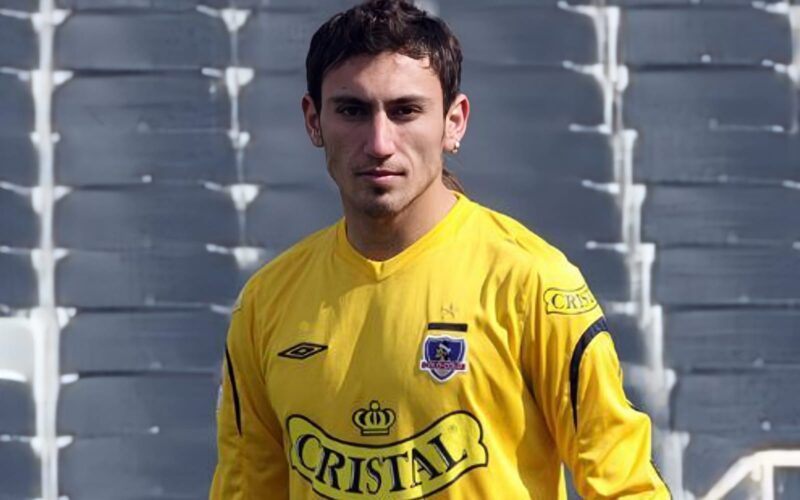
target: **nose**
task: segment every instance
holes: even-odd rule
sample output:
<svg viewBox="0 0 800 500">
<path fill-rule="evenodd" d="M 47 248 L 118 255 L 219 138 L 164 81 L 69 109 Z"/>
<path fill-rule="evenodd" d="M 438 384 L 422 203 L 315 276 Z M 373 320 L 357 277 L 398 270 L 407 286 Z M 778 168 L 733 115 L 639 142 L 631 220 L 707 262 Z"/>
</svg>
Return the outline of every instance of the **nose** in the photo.
<svg viewBox="0 0 800 500">
<path fill-rule="evenodd" d="M 367 139 L 365 143 L 365 153 L 374 158 L 384 159 L 390 157 L 395 151 L 395 147 L 394 126 L 391 120 L 382 111 L 374 115 L 368 126 L 369 130 Z"/>
</svg>

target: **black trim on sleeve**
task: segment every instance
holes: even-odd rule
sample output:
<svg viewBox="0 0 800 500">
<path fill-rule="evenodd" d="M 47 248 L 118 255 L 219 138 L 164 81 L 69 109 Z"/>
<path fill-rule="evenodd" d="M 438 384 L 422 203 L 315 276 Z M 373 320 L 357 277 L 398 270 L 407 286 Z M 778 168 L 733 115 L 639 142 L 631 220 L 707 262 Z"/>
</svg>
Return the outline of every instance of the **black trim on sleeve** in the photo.
<svg viewBox="0 0 800 500">
<path fill-rule="evenodd" d="M 239 397 L 231 357 L 228 349 L 226 345 L 226 361 L 229 378 L 231 383 L 237 430 L 239 435 L 242 436 L 241 423 L 241 414 Z"/>
<path fill-rule="evenodd" d="M 454 331 L 459 332 L 467 332 L 469 326 L 465 323 L 456 323 L 436 322 L 428 323 L 428 330 Z"/>
<path fill-rule="evenodd" d="M 604 331 L 608 331 L 608 327 L 605 318 L 601 317 L 589 326 L 586 331 L 582 334 L 574 349 L 570 363 L 570 395 L 573 417 L 573 423 L 577 429 L 577 402 L 580 364 L 584 353 L 593 339 L 600 333 Z"/>
</svg>

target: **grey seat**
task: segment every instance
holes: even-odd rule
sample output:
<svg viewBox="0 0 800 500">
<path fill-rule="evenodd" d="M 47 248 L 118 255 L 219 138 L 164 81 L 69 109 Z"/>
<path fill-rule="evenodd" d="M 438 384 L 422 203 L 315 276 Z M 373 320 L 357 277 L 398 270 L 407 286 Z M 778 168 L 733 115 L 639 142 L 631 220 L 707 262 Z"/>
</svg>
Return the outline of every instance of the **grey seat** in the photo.
<svg viewBox="0 0 800 500">
<path fill-rule="evenodd" d="M 705 182 L 726 179 L 737 182 L 779 183 L 785 180 L 800 181 L 800 167 L 796 161 L 800 156 L 800 136 L 796 133 L 781 133 L 748 131 L 714 132 L 689 130 L 677 127 L 640 130 L 634 149 L 634 177 L 639 182 Z"/>
<path fill-rule="evenodd" d="M 0 171 L 0 180 L 21 186 L 31 186 L 38 183 L 38 159 L 36 150 L 29 134 L 22 131 L 16 134 L 0 135 L 0 157 L 4 158 L 3 167 Z"/>
<path fill-rule="evenodd" d="M 36 416 L 31 385 L 26 383 L 5 379 L 0 379 L 0 415 L 0 435 L 5 434 L 17 436 L 36 436 Z"/>
<path fill-rule="evenodd" d="M 127 10 L 146 10 L 183 11 L 189 10 L 193 11 L 199 6 L 206 6 L 219 9 L 227 7 L 231 0 L 56 0 L 56 5 L 60 8 L 75 10 L 110 10 L 114 9 Z"/>
<path fill-rule="evenodd" d="M 602 88 L 592 76 L 564 69 L 514 66 L 494 66 L 473 64 L 463 68 L 463 90 L 470 98 L 474 116 L 483 116 L 490 120 L 492 116 L 524 116 L 527 129 L 547 129 L 563 131 L 568 130 L 570 125 L 597 126 L 604 123 L 604 100 Z"/>
<path fill-rule="evenodd" d="M 37 11 L 39 8 L 38 4 L 29 0 L 0 0 L 0 8 L 25 12 L 30 12 Z"/>
<path fill-rule="evenodd" d="M 522 6 L 533 5 L 551 7 L 559 5 L 559 0 L 438 0 L 438 2 L 443 8 L 456 7 L 460 5 L 468 6 L 491 7 Z M 567 4 L 574 5 L 578 5 L 591 4 L 593 0 L 570 0 Z"/>
<path fill-rule="evenodd" d="M 796 214 L 800 213 L 800 191 L 783 187 L 731 186 L 713 185 L 691 186 L 666 186 L 658 185 L 648 187 L 642 214 L 642 240 L 655 242 L 661 245 L 738 242 L 785 242 L 790 244 L 800 239 L 800 227 L 797 223 Z"/>
<path fill-rule="evenodd" d="M 769 69 L 712 68 L 699 70 L 671 69 L 631 72 L 628 86 L 624 96 L 623 119 L 626 127 L 646 131 L 656 128 L 689 128 L 695 130 L 726 129 L 748 127 L 782 127 L 785 131 L 791 128 L 796 111 L 794 86 L 789 76 Z"/>
<path fill-rule="evenodd" d="M 31 199 L 28 195 L 21 194 L 7 189 L 0 188 L 0 234 L 0 245 L 21 248 L 30 248 L 39 246 L 39 218 L 34 211 Z"/>
<path fill-rule="evenodd" d="M 540 4 L 492 5 L 493 2 L 486 2 L 482 5 L 470 5 L 443 3 L 440 13 L 461 42 L 465 60 L 469 65 L 472 61 L 487 64 L 560 66 L 566 60 L 577 64 L 592 64 L 597 62 L 599 51 L 594 21 L 590 16 L 558 8 L 544 7 Z"/>
<path fill-rule="evenodd" d="M 300 71 L 305 69 L 305 59 L 312 35 L 327 18 L 330 13 L 319 6 L 300 8 L 292 2 L 291 8 L 274 8 L 273 1 L 265 3 L 273 9 L 256 11 L 242 28 L 239 39 L 239 58 L 241 65 L 268 71 Z M 297 108 L 299 114 L 299 104 Z"/>
<path fill-rule="evenodd" d="M 796 449 L 800 444 L 800 435 L 796 431 L 780 432 L 771 430 L 758 432 L 734 432 L 719 434 L 692 433 L 685 451 L 683 461 L 683 475 L 684 487 L 698 497 L 706 494 L 713 485 L 738 459 L 757 451 L 775 448 L 782 449 Z M 760 494 L 760 485 L 753 481 L 745 480 L 730 494 L 725 498 L 738 499 L 758 498 Z M 788 500 L 797 497 L 782 495 L 776 488 L 776 498 Z M 777 479 L 781 469 L 775 470 Z"/>
<path fill-rule="evenodd" d="M 735 309 L 709 309 L 668 311 L 664 318 L 664 338 L 665 360 L 670 367 L 683 372 L 694 370 L 724 370 L 739 371 L 787 366 L 796 363 L 800 356 L 800 344 L 797 340 L 797 334 L 800 330 L 800 311 L 788 309 L 739 308 Z"/>
<path fill-rule="evenodd" d="M 63 306 L 109 308 L 114 307 L 169 307 L 206 304 L 232 304 L 239 292 L 239 277 L 236 262 L 232 255 L 208 252 L 200 249 L 192 251 L 180 250 L 118 253 L 89 251 L 74 251 L 59 261 L 56 271 L 56 294 L 58 304 Z"/>
<path fill-rule="evenodd" d="M 75 190 L 59 200 L 55 207 L 54 228 L 54 237 L 58 247 L 97 250 L 119 250 L 170 247 L 204 247 L 207 243 L 229 247 L 238 245 L 238 216 L 232 199 L 228 193 L 210 190 L 202 187 L 182 187 L 143 185 L 121 189 L 97 189 Z"/>
<path fill-rule="evenodd" d="M 0 310 L 3 306 L 14 308 L 29 308 L 38 304 L 38 287 L 36 274 L 32 265 L 31 255 L 27 253 L 6 253 L 0 252 L 0 274 L 3 278 L 0 282 Z"/>
<path fill-rule="evenodd" d="M 646 355 L 646 349 L 644 334 L 638 326 L 636 317 L 630 315 L 610 313 L 606 312 L 606 317 L 610 332 L 612 338 L 619 358 L 621 362 L 626 363 L 644 364 L 647 362 Z"/>
<path fill-rule="evenodd" d="M 242 90 L 240 98 L 242 128 L 250 133 L 251 139 L 243 159 L 245 180 L 273 185 L 304 183 L 326 176 L 324 158 L 320 149 L 314 147 L 306 135 L 300 102 L 306 88 L 304 76 L 299 72 L 276 74 L 258 73 L 253 82 Z"/>
<path fill-rule="evenodd" d="M 672 420 L 676 429 L 702 433 L 715 433 L 738 432 L 756 434 L 773 428 L 778 434 L 783 430 L 796 433 L 800 427 L 800 401 L 788 395 L 795 393 L 798 370 L 794 368 L 777 370 L 763 370 L 746 372 L 694 374 L 685 374 L 679 378 L 672 392 Z"/>
<path fill-rule="evenodd" d="M 231 141 L 224 131 L 211 132 L 163 133 L 132 133 L 100 132 L 63 134 L 56 147 L 56 177 L 60 184 L 70 186 L 92 186 L 142 183 L 145 179 L 157 183 L 178 183 L 197 184 L 201 182 L 212 182 L 220 184 L 233 184 L 236 180 L 236 160 Z"/>
<path fill-rule="evenodd" d="M 224 83 L 221 79 L 207 77 L 197 73 L 146 74 L 119 74 L 111 76 L 77 76 L 56 90 L 53 97 L 53 120 L 55 130 L 63 135 L 72 133 L 105 132 L 112 129 L 119 133 L 150 132 L 227 131 L 230 127 L 230 102 Z"/>
<path fill-rule="evenodd" d="M 663 7 L 667 6 L 696 8 L 707 7 L 752 7 L 752 0 L 607 0 L 607 5 L 619 5 L 625 7 Z M 779 3 L 783 0 L 766 0 L 762 3 L 769 4 Z"/>
<path fill-rule="evenodd" d="M 547 240 L 557 245 L 568 244 L 573 241 L 617 242 L 621 240 L 621 227 L 620 216 L 613 195 L 585 187 L 578 182 L 567 180 L 539 180 L 534 169 L 512 171 L 499 169 L 479 172 L 460 172 L 459 176 L 469 196 L 480 203 L 515 218 Z"/>
<path fill-rule="evenodd" d="M 223 68 L 230 65 L 230 36 L 222 19 L 212 17 L 196 11 L 141 13 L 137 15 L 121 15 L 105 13 L 78 13 L 66 19 L 56 32 L 55 45 L 55 62 L 59 68 L 79 70 L 186 70 L 207 67 Z"/>
<path fill-rule="evenodd" d="M 249 245 L 264 247 L 270 252 L 275 253 L 282 251 L 309 234 L 335 222 L 342 216 L 340 197 L 331 180 L 310 185 L 287 186 L 262 191 L 246 211 L 245 237 Z"/>
<path fill-rule="evenodd" d="M 198 499 L 207 497 L 216 461 L 216 454 L 213 433 L 201 436 L 168 434 L 79 439 L 59 451 L 59 494 L 75 499 L 90 498 L 113 500 L 156 499 L 161 500 Z"/>
<path fill-rule="evenodd" d="M 60 343 L 61 355 L 60 368 L 63 373 L 97 374 L 118 371 L 131 372 L 208 373 L 218 375 L 223 357 L 228 321 L 227 316 L 204 309 L 190 309 L 158 312 L 83 312 L 74 317 L 62 330 Z"/>
<path fill-rule="evenodd" d="M 791 30 L 788 16 L 771 13 L 749 7 L 723 9 L 717 8 L 622 9 L 621 36 L 622 63 L 636 67 L 659 65 L 744 65 L 761 66 L 765 60 L 788 65 L 792 60 Z"/>
<path fill-rule="evenodd" d="M 34 453 L 30 444 L 25 442 L 11 441 L 0 441 L 0 468 L 3 472 L 0 476 L 0 497 L 4 500 L 21 500 L 41 497 L 41 481 L 40 460 Z"/>
<path fill-rule="evenodd" d="M 21 69 L 31 69 L 38 66 L 38 47 L 37 36 L 29 19 L 21 19 L 0 14 L 0 66 L 4 66 Z"/>
<path fill-rule="evenodd" d="M 82 377 L 76 382 L 61 386 L 58 403 L 57 427 L 59 435 L 73 435 L 81 437 L 90 437 L 132 434 L 145 434 L 156 429 L 160 433 L 183 432 L 214 433 L 216 400 L 218 393 L 219 378 L 217 374 L 148 374 L 144 375 L 102 375 Z"/>
<path fill-rule="evenodd" d="M 606 248 L 596 248 L 588 249 L 578 241 L 558 246 L 572 263 L 578 266 L 593 293 L 599 302 L 618 301 L 630 301 L 630 282 L 625 261 L 625 257 L 622 253 Z"/>
<path fill-rule="evenodd" d="M 614 178 L 612 145 L 608 135 L 594 133 L 528 129 L 524 123 L 525 119 L 520 116 L 494 116 L 487 120 L 476 120 L 470 123 L 468 133 L 462 141 L 459 155 L 446 161 L 457 176 L 467 171 L 493 172 L 498 176 L 505 177 L 510 184 L 520 171 L 534 182 L 555 180 L 579 182 L 584 179 L 596 182 L 612 182 Z"/>
<path fill-rule="evenodd" d="M 659 250 L 653 269 L 654 301 L 661 304 L 671 306 L 698 305 L 706 306 L 717 305 L 781 304 L 796 303 L 800 297 L 800 253 L 788 246 L 768 247 L 731 246 L 727 247 L 674 247 Z"/>
<path fill-rule="evenodd" d="M 34 128 L 34 109 L 32 93 L 29 84 L 12 75 L 0 73 L 0 136 L 18 136 L 32 132 Z"/>
</svg>

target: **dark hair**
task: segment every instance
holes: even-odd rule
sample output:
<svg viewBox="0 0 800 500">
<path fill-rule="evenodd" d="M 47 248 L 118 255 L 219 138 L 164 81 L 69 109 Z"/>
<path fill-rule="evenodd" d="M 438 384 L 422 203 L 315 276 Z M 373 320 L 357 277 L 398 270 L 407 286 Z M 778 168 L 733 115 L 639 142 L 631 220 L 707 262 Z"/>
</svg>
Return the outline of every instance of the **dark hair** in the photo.
<svg viewBox="0 0 800 500">
<path fill-rule="evenodd" d="M 306 60 L 307 90 L 317 111 L 321 112 L 321 89 L 324 76 L 331 70 L 351 58 L 362 55 L 376 55 L 386 52 L 399 53 L 415 59 L 428 58 L 432 70 L 438 75 L 443 93 L 443 110 L 446 114 L 460 90 L 462 55 L 459 41 L 442 20 L 427 13 L 406 0 L 369 0 L 344 12 L 336 14 L 321 26 L 312 37 Z M 453 173 L 444 166 L 443 171 L 443 182 L 449 189 L 464 193 L 464 188 Z"/>
<path fill-rule="evenodd" d="M 444 112 L 446 113 L 459 91 L 460 87 L 462 55 L 459 41 L 441 19 L 429 15 L 406 0 L 369 0 L 346 11 L 336 14 L 321 26 L 313 35 L 306 61 L 307 90 L 317 110 L 321 110 L 321 92 L 322 82 L 326 73 L 352 57 L 363 55 L 377 55 L 384 52 L 396 52 L 415 59 L 428 58 L 432 70 L 438 75 L 443 93 Z"/>
</svg>

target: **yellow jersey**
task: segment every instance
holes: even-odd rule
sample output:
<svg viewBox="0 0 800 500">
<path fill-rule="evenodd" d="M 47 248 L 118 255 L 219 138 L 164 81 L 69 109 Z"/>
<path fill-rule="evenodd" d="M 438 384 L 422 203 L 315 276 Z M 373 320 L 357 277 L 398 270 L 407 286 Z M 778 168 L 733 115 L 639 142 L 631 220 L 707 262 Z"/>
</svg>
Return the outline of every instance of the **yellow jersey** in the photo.
<svg viewBox="0 0 800 500">
<path fill-rule="evenodd" d="M 651 422 L 646 415 L 632 408 L 624 396 L 620 366 L 600 307 L 578 271 L 561 253 L 514 220 L 479 205 L 459 193 L 454 207 L 432 230 L 392 259 L 379 262 L 362 257 L 348 242 L 344 220 L 306 238 L 259 270 L 245 286 L 233 312 L 227 342 L 218 423 L 219 458 L 210 496 L 214 500 L 379 498 L 386 499 L 566 499 L 563 462 L 572 469 L 577 491 L 586 498 L 669 498 L 669 492 L 650 459 Z"/>
</svg>

